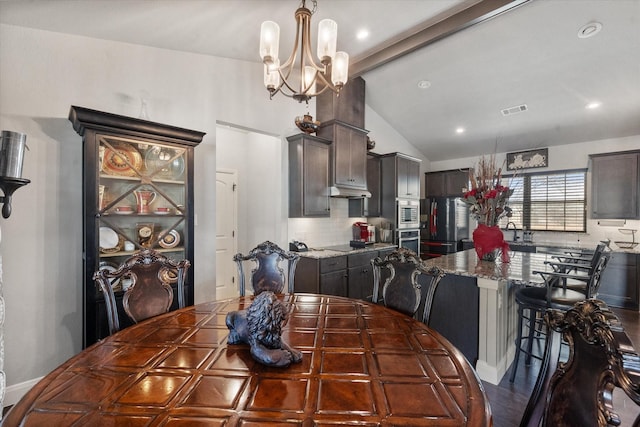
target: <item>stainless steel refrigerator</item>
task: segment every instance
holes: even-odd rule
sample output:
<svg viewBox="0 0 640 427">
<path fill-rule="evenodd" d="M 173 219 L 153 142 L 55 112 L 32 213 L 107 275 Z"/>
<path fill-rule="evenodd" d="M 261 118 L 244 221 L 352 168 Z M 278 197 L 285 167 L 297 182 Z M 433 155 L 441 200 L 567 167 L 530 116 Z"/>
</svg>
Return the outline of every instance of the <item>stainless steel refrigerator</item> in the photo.
<svg viewBox="0 0 640 427">
<path fill-rule="evenodd" d="M 422 251 L 423 257 L 435 257 L 456 252 L 462 250 L 462 239 L 469 237 L 469 208 L 460 198 L 456 198 L 434 197 L 423 200 L 424 216 L 423 228 L 421 229 Z"/>
</svg>

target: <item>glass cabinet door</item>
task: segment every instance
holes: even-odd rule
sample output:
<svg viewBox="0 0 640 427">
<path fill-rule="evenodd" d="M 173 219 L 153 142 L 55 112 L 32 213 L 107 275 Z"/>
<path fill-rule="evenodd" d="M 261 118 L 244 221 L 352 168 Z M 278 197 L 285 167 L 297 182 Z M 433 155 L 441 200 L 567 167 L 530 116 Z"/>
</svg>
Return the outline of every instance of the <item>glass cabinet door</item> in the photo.
<svg viewBox="0 0 640 427">
<path fill-rule="evenodd" d="M 141 249 L 151 248 L 177 260 L 185 258 L 184 242 L 186 219 L 185 213 L 187 152 L 186 148 L 174 145 L 167 145 L 102 134 L 97 134 L 98 156 L 98 192 L 97 203 L 99 258 L 99 268 L 115 269 L 124 258 Z M 115 284 L 115 290 L 126 290 L 127 283 Z"/>
</svg>

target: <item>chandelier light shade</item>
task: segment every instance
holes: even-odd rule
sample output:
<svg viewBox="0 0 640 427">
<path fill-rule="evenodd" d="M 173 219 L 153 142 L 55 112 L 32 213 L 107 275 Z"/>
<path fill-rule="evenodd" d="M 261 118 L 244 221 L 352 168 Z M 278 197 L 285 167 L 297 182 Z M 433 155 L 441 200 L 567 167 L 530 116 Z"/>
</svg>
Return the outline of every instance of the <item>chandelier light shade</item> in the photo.
<svg viewBox="0 0 640 427">
<path fill-rule="evenodd" d="M 270 99 L 279 92 L 300 102 L 309 100 L 328 89 L 338 93 L 348 79 L 348 71 L 349 55 L 344 52 L 336 52 L 337 40 L 337 23 L 330 19 L 322 19 L 318 25 L 318 37 L 317 56 L 320 62 L 319 66 L 314 60 L 310 44 L 311 36 L 311 16 L 316 11 L 317 0 L 312 0 L 314 6 L 312 12 L 305 7 L 306 0 L 302 0 L 301 6 L 295 11 L 296 27 L 296 35 L 293 49 L 288 59 L 281 65 L 279 58 L 279 39 L 280 29 L 277 23 L 270 21 L 263 22 L 261 26 L 260 43 L 260 55 L 264 64 L 264 84 L 270 94 Z"/>
</svg>

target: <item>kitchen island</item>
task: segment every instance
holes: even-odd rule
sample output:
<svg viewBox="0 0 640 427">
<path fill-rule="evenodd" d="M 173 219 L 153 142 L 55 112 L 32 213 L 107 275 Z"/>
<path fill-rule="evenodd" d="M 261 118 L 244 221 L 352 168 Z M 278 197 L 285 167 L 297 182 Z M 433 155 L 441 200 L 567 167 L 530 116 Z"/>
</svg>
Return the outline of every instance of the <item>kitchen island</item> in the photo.
<svg viewBox="0 0 640 427">
<path fill-rule="evenodd" d="M 474 297 L 477 301 L 466 301 L 465 304 L 477 304 L 477 322 L 460 328 L 465 336 L 451 332 L 440 330 L 438 325 L 429 325 L 441 333 L 458 347 L 463 347 L 470 342 L 475 343 L 475 337 L 469 334 L 477 334 L 477 357 L 475 366 L 480 378 L 493 384 L 498 384 L 509 368 L 514 356 L 517 319 L 517 308 L 514 298 L 515 290 L 521 285 L 542 285 L 543 281 L 540 275 L 531 273 L 535 270 L 544 271 L 548 269 L 544 262 L 550 258 L 551 254 L 519 252 L 509 252 L 510 263 L 503 262 L 498 258 L 495 262 L 479 261 L 475 250 L 466 250 L 425 261 L 426 265 L 439 267 L 447 274 L 436 294 L 434 310 L 439 302 L 455 305 L 460 301 L 468 300 L 468 295 L 459 295 L 454 299 L 449 295 L 446 302 L 438 298 L 438 293 L 447 291 L 446 287 L 456 282 L 475 283 Z M 449 318 L 449 324 L 455 327 L 457 319 L 453 314 Z M 449 312 L 456 307 L 444 307 Z M 448 326 L 443 323 L 443 328 Z"/>
</svg>

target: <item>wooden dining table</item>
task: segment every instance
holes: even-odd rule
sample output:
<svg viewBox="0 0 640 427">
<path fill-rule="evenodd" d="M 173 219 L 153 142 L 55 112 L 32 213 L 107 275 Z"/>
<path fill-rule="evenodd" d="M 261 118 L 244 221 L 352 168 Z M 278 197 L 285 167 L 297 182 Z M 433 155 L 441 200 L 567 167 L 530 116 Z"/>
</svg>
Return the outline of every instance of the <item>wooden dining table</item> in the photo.
<svg viewBox="0 0 640 427">
<path fill-rule="evenodd" d="M 104 426 L 333 426 L 337 425 L 382 426 L 490 426 L 492 422 L 488 400 L 473 368 L 458 350 L 439 334 L 422 323 L 385 307 L 354 299 L 314 294 L 286 294 L 278 297 L 288 306 L 289 319 L 281 337 L 304 354 L 302 361 L 284 368 L 266 367 L 252 359 L 248 345 L 227 345 L 226 313 L 246 309 L 252 302 L 252 296 L 203 303 L 161 315 L 120 331 L 87 348 L 44 377 L 10 410 L 4 421 L 5 426 L 81 425 Z"/>
</svg>

